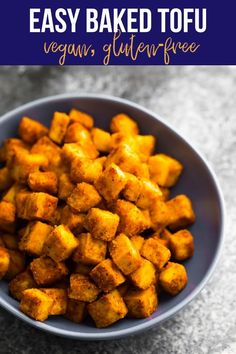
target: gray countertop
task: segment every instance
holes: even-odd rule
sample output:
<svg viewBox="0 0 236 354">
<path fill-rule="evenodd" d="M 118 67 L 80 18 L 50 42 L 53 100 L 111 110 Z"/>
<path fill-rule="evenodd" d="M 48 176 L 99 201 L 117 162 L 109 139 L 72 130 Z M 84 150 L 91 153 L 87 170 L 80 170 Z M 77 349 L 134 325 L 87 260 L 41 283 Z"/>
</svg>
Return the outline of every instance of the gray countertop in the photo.
<svg viewBox="0 0 236 354">
<path fill-rule="evenodd" d="M 227 214 L 226 241 L 222 256 L 213 277 L 198 297 L 174 318 L 167 321 L 162 325 L 136 337 L 107 342 L 80 342 L 56 337 L 36 330 L 18 320 L 0 308 L 0 353 L 37 353 L 130 354 L 178 354 L 193 354 L 204 353 L 236 354 L 236 348 L 236 176 L 236 67 L 43 67 L 0 67 L 0 115 L 24 103 L 37 98 L 58 93 L 75 92 L 103 93 L 123 97 L 139 103 L 161 115 L 193 143 L 208 160 L 218 176 L 226 200 Z"/>
</svg>

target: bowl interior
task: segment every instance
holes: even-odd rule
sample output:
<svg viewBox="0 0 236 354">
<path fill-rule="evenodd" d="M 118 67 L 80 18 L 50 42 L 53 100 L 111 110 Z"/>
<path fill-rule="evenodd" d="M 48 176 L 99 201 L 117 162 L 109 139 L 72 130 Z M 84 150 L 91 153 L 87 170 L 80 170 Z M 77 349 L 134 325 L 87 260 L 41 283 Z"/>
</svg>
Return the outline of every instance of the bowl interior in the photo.
<svg viewBox="0 0 236 354">
<path fill-rule="evenodd" d="M 113 115 L 122 112 L 127 113 L 136 120 L 139 125 L 142 134 L 151 134 L 157 137 L 157 151 L 166 153 L 180 160 L 184 166 L 184 171 L 177 185 L 172 189 L 172 196 L 182 193 L 186 194 L 191 198 L 197 216 L 196 223 L 190 228 L 195 237 L 195 253 L 193 257 L 184 263 L 187 269 L 189 280 L 187 287 L 178 295 L 174 297 L 162 296 L 158 309 L 150 318 L 137 320 L 131 319 L 122 320 L 112 326 L 105 329 L 96 329 L 91 321 L 87 320 L 84 324 L 75 324 L 61 317 L 52 317 L 44 323 L 33 321 L 18 311 L 18 303 L 8 295 L 6 282 L 0 281 L 0 303 L 14 314 L 35 326 L 59 334 L 82 339 L 94 338 L 99 339 L 125 335 L 147 328 L 167 318 L 182 307 L 197 294 L 211 271 L 221 242 L 222 230 L 222 203 L 216 183 L 208 167 L 199 155 L 189 144 L 170 128 L 160 121 L 153 115 L 138 106 L 123 100 L 92 96 L 82 97 L 55 97 L 37 101 L 22 107 L 5 115 L 0 121 L 0 142 L 9 137 L 16 136 L 17 128 L 20 119 L 23 115 L 27 115 L 48 125 L 54 111 L 69 111 L 73 106 L 90 113 L 95 119 L 95 125 L 108 130 L 110 120 Z"/>
</svg>

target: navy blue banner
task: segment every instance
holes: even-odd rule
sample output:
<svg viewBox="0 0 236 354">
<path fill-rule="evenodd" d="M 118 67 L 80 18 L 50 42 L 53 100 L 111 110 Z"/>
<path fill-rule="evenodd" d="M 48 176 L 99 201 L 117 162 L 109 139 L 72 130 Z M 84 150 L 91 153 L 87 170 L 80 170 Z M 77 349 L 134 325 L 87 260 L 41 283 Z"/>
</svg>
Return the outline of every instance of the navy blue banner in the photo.
<svg viewBox="0 0 236 354">
<path fill-rule="evenodd" d="M 1 3 L 0 20 L 1 50 L 0 65 L 32 64 L 51 65 L 171 65 L 220 64 L 224 65 L 236 63 L 235 37 L 236 33 L 236 3 L 232 0 L 178 0 L 147 0 L 143 1 L 137 0 L 116 1 L 108 0 L 88 0 L 84 1 L 74 0 L 8 0 Z"/>
</svg>

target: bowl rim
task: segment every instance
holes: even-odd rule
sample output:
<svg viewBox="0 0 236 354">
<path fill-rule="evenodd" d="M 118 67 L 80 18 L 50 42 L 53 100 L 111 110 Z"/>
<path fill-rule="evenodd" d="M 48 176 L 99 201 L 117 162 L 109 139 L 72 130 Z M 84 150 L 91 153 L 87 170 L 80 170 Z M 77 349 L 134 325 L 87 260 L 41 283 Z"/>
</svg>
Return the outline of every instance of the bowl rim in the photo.
<svg viewBox="0 0 236 354">
<path fill-rule="evenodd" d="M 221 225 L 218 245 L 212 262 L 207 271 L 204 277 L 192 292 L 176 305 L 156 318 L 150 319 L 150 321 L 132 326 L 129 328 L 107 332 L 88 333 L 55 328 L 55 327 L 44 322 L 35 321 L 22 313 L 12 305 L 10 304 L 0 296 L 0 305 L 18 318 L 39 329 L 56 335 L 73 339 L 84 340 L 110 340 L 136 334 L 142 332 L 160 324 L 174 315 L 193 300 L 201 291 L 211 277 L 219 260 L 223 246 L 225 230 L 225 204 L 223 194 L 215 173 L 212 168 L 197 148 L 178 132 L 178 129 L 175 128 L 154 112 L 130 100 L 110 95 L 91 93 L 80 93 L 78 94 L 67 93 L 63 94 L 53 95 L 34 100 L 24 104 L 4 114 L 0 119 L 0 123 L 9 119 L 12 115 L 17 114 L 22 110 L 31 108 L 35 106 L 47 103 L 53 101 L 60 101 L 64 99 L 88 99 L 105 100 L 124 104 L 139 110 L 151 116 L 173 132 L 177 137 L 186 143 L 196 154 L 205 165 L 211 177 L 216 189 L 218 195 L 221 219 Z"/>
</svg>

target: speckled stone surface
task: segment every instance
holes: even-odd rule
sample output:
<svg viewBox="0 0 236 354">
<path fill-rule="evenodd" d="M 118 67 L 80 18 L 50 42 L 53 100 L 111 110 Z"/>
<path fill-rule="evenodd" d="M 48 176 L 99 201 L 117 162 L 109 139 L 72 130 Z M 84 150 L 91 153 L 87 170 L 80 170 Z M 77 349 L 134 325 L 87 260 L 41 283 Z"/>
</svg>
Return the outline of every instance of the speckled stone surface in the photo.
<svg viewBox="0 0 236 354">
<path fill-rule="evenodd" d="M 0 353 L 38 353 L 122 354 L 203 354 L 208 353 L 236 354 L 236 158 L 236 67 L 85 67 L 1 67 L 0 72 L 0 115 L 17 106 L 34 99 L 45 96 L 65 92 L 82 93 L 86 92 L 110 94 L 126 98 L 141 104 L 161 115 L 193 143 L 208 160 L 215 171 L 222 187 L 226 202 L 227 214 L 226 240 L 222 256 L 213 277 L 198 297 L 180 313 L 160 326 L 138 336 L 109 342 L 81 342 L 60 338 L 38 331 L 19 321 L 0 308 Z"/>
</svg>

